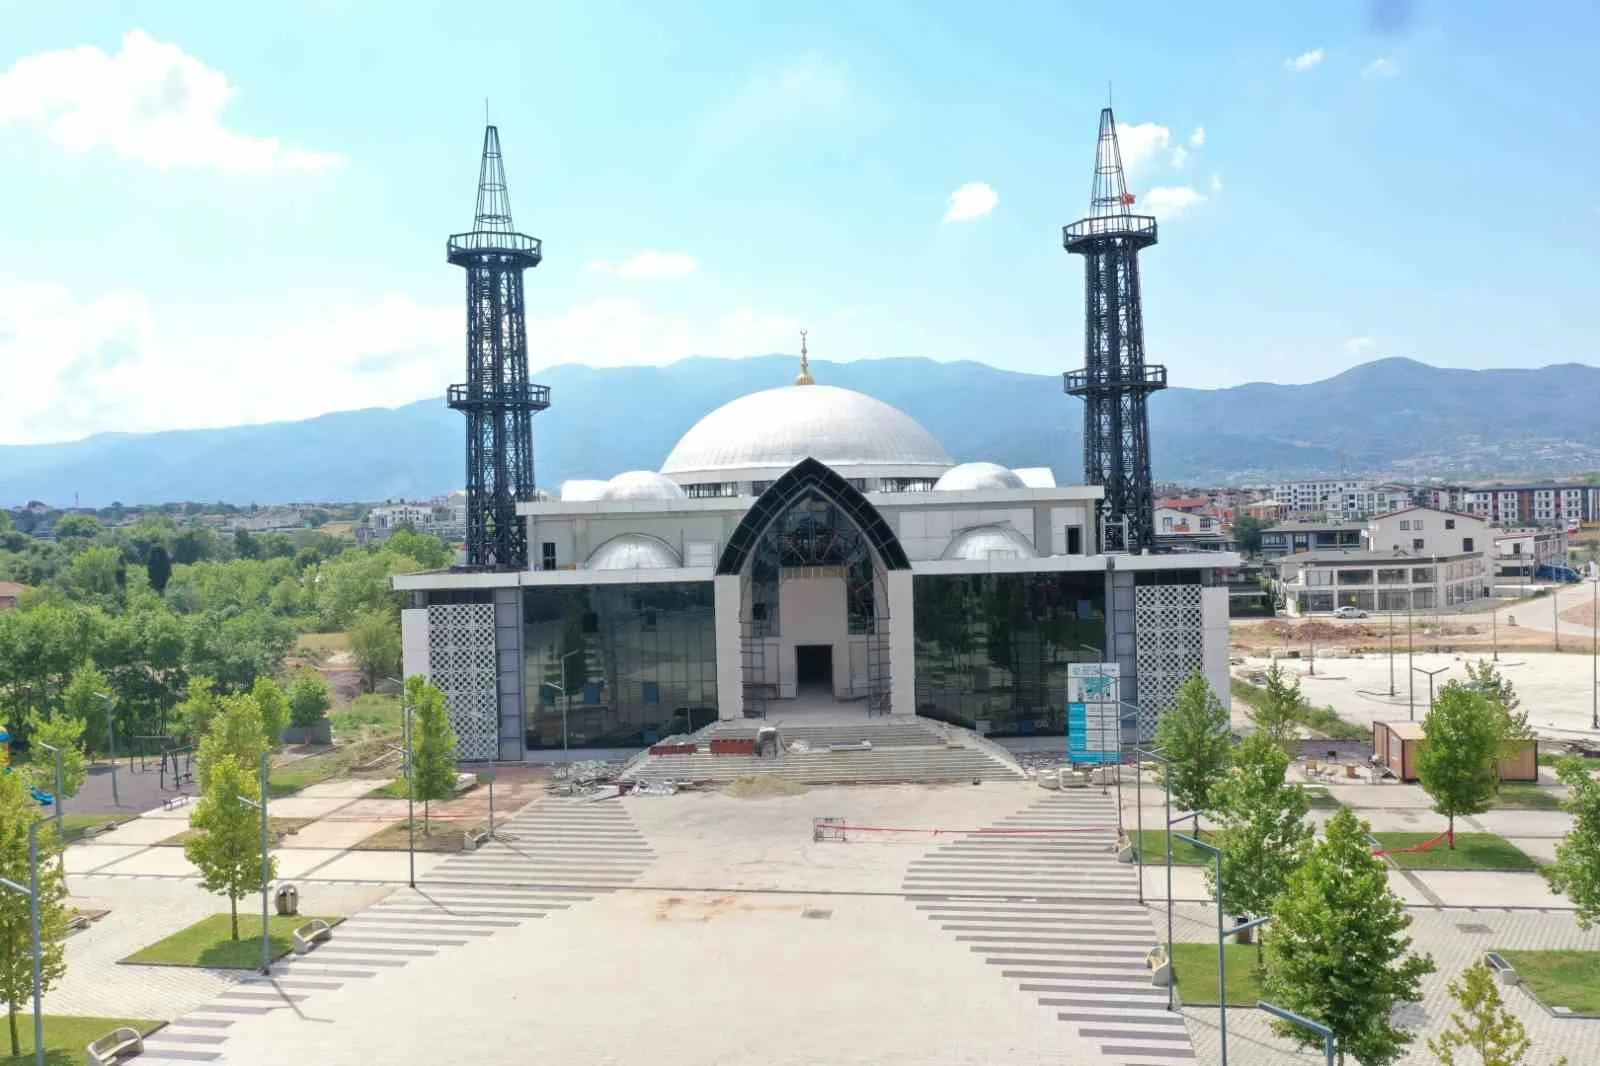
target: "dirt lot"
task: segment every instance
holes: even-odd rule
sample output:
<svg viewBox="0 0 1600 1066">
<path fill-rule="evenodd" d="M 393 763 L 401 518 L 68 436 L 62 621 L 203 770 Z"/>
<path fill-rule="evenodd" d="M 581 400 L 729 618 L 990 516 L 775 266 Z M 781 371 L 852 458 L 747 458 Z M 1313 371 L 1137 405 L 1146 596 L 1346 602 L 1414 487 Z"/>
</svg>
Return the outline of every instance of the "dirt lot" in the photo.
<svg viewBox="0 0 1600 1066">
<path fill-rule="evenodd" d="M 1252 655 L 1298 653 L 1303 657 L 1315 647 L 1357 652 L 1387 652 L 1390 639 L 1390 621 L 1385 618 L 1347 620 L 1279 618 L 1233 622 L 1231 642 L 1234 652 Z M 1496 633 L 1487 614 L 1479 621 L 1412 619 L 1411 640 L 1417 651 L 1489 651 L 1497 641 L 1501 649 L 1552 650 L 1552 634 L 1510 624 L 1503 617 Z M 1403 616 L 1393 619 L 1393 638 L 1398 648 L 1407 644 L 1407 620 Z M 1569 641 L 1563 641 L 1563 650 L 1589 651 Z M 1527 609 L 1549 611 L 1548 604 L 1532 603 Z M 1586 621 L 1590 608 L 1582 606 Z"/>
</svg>

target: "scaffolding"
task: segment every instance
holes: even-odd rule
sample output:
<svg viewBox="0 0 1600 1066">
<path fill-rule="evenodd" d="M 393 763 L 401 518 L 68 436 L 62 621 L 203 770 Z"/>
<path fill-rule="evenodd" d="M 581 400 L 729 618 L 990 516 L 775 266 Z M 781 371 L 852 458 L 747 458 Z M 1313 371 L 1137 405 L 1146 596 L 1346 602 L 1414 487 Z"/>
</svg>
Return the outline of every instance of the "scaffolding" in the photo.
<svg viewBox="0 0 1600 1066">
<path fill-rule="evenodd" d="M 776 686 L 768 681 L 766 666 L 769 623 L 764 619 L 747 618 L 742 621 L 741 652 L 743 717 L 765 719 L 770 701 L 776 694 Z"/>
</svg>

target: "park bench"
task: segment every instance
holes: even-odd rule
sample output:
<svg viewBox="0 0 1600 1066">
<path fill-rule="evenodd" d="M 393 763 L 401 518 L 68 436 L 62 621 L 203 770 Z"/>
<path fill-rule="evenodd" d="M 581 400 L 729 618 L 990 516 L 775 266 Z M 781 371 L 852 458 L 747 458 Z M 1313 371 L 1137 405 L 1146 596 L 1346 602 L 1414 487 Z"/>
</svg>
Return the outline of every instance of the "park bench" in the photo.
<svg viewBox="0 0 1600 1066">
<path fill-rule="evenodd" d="M 1487 952 L 1483 960 L 1502 985 L 1515 985 L 1520 983 L 1520 977 L 1507 959 L 1495 952 Z"/>
<path fill-rule="evenodd" d="M 317 945 L 330 939 L 332 934 L 330 923 L 320 919 L 312 919 L 293 930 L 292 936 L 293 949 L 296 954 L 303 955 L 308 953 Z"/>
<path fill-rule="evenodd" d="M 163 806 L 165 810 L 172 810 L 187 805 L 191 797 L 185 794 L 169 797 L 163 801 Z"/>
<path fill-rule="evenodd" d="M 90 1043 L 87 1047 L 87 1066 L 106 1066 L 119 1062 L 124 1058 L 139 1054 L 143 1049 L 143 1038 L 136 1029 L 129 1027 L 120 1027 Z"/>
</svg>

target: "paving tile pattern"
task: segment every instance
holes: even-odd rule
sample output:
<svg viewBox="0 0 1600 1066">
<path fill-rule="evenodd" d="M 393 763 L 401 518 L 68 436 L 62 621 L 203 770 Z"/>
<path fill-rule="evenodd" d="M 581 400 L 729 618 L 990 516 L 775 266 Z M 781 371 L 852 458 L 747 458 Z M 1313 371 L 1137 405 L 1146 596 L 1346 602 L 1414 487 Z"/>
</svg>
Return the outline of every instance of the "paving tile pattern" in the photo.
<svg viewBox="0 0 1600 1066">
<path fill-rule="evenodd" d="M 1115 800 L 1088 788 L 1052 794 L 980 833 L 968 834 L 910 863 L 902 885 L 910 903 L 1047 1009 L 1081 1041 L 1100 1050 L 1104 1062 L 1127 1066 L 1183 1063 L 1196 1058 L 1182 1015 L 1166 1012 L 1167 991 L 1152 986 L 1144 958 L 1156 941 L 1149 911 L 1136 902 L 1136 871 L 1115 859 Z"/>
<path fill-rule="evenodd" d="M 304 956 L 294 956 L 274 966 L 272 975 L 236 983 L 150 1038 L 140 1061 L 225 1061 L 227 1031 L 236 1019 L 285 1009 L 296 1010 L 315 996 L 498 933 L 633 884 L 654 859 L 654 852 L 616 801 L 550 800 L 534 804 L 498 827 L 497 839 L 472 852 L 453 856 L 420 878 L 416 889 L 402 888 L 337 926 L 331 939 Z"/>
</svg>

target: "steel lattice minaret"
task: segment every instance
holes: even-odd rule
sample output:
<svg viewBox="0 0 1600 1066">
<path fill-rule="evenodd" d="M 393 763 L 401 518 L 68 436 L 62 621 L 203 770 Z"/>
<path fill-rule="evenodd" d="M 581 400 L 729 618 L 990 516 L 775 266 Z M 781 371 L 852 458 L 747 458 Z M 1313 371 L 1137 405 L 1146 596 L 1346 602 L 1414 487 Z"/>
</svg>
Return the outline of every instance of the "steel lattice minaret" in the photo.
<svg viewBox="0 0 1600 1066">
<path fill-rule="evenodd" d="M 1083 450 L 1085 483 L 1105 486 L 1101 507 L 1102 551 L 1136 551 L 1154 547 L 1153 499 L 1147 403 L 1148 394 L 1166 387 L 1166 367 L 1145 365 L 1138 251 L 1157 242 L 1156 219 L 1129 211 L 1134 199 L 1127 191 L 1112 109 L 1101 111 L 1090 216 L 1063 228 L 1064 249 L 1085 257 L 1085 369 L 1064 374 L 1065 392 L 1085 399 Z"/>
<path fill-rule="evenodd" d="M 467 383 L 448 387 L 447 405 L 467 415 L 467 561 L 469 566 L 523 569 L 528 563 L 525 522 L 516 515 L 516 503 L 535 498 L 532 415 L 549 407 L 549 387 L 529 384 L 522 272 L 541 263 L 541 240 L 517 232 L 513 225 L 497 128 L 490 124 L 485 130 L 474 228 L 448 238 L 448 262 L 465 268 L 467 279 Z"/>
</svg>

